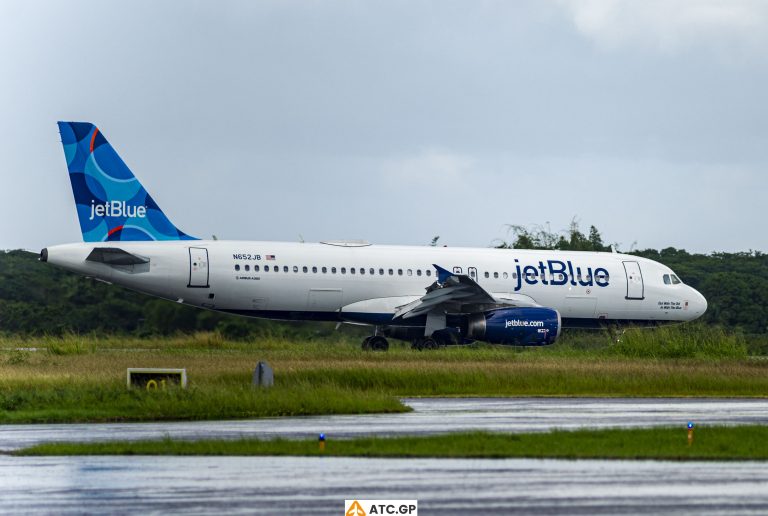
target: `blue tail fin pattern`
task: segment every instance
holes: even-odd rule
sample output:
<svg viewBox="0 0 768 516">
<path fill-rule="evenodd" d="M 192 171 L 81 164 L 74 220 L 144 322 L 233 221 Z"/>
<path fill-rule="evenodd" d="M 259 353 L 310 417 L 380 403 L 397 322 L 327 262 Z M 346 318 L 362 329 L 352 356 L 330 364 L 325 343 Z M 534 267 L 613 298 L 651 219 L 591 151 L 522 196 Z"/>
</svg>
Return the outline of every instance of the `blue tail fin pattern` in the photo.
<svg viewBox="0 0 768 516">
<path fill-rule="evenodd" d="M 84 122 L 58 122 L 59 129 L 66 159 L 84 242 L 118 241 L 196 240 L 175 227 L 132 173 L 95 125 Z"/>
</svg>

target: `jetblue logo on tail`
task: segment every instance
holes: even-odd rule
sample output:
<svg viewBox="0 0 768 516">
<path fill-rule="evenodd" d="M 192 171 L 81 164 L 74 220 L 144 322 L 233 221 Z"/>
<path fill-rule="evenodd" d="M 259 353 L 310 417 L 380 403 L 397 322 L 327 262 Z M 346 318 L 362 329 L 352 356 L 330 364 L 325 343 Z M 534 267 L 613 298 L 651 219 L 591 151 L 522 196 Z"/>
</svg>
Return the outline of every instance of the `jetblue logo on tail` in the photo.
<svg viewBox="0 0 768 516">
<path fill-rule="evenodd" d="M 146 217 L 147 210 L 146 206 L 132 206 L 127 204 L 126 201 L 110 201 L 103 204 L 98 204 L 92 199 L 89 220 L 94 220 L 95 217 L 115 217 L 142 218 Z"/>
<path fill-rule="evenodd" d="M 88 122 L 58 122 L 84 242 L 115 241 L 186 240 L 197 240 L 178 229 L 167 217 L 112 147 L 98 128 Z"/>
</svg>

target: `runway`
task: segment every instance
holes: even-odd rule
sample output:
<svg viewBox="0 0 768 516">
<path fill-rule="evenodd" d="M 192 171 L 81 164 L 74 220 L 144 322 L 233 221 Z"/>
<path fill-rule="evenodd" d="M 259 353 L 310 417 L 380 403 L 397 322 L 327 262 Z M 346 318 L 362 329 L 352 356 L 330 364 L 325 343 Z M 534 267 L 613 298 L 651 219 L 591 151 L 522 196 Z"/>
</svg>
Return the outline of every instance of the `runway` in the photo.
<svg viewBox="0 0 768 516">
<path fill-rule="evenodd" d="M 765 514 L 768 510 L 768 470 L 764 463 L 700 463 L 536 460 L 368 459 L 288 457 L 105 457 L 17 458 L 0 456 L 0 509 L 4 512 L 74 514 L 90 513 L 279 514 L 343 514 L 344 499 L 418 499 L 420 514 L 660 514 Z"/>
<path fill-rule="evenodd" d="M 182 512 L 186 514 L 235 513 L 342 514 L 344 499 L 418 499 L 421 514 L 513 513 L 528 514 L 652 514 L 669 512 L 699 514 L 763 514 L 768 512 L 768 467 L 765 462 L 679 462 L 503 459 L 379 459 L 310 457 L 17 457 L 0 455 L 0 513 L 159 513 Z M 768 423 L 768 399 L 586 399 L 582 398 L 442 399 L 404 399 L 414 412 L 403 414 L 350 416 L 299 417 L 255 420 L 126 424 L 0 425 L 0 448 L 7 451 L 41 442 L 157 438 L 168 436 L 179 439 L 261 437 L 311 438 L 324 431 L 330 440 L 363 435 L 424 435 L 475 429 L 516 432 L 545 431 L 554 428 L 681 425 L 693 419 L 698 425 Z"/>
<path fill-rule="evenodd" d="M 330 439 L 372 435 L 382 436 L 435 434 L 471 430 L 482 430 L 498 432 L 540 432 L 556 428 L 573 429 L 578 428 L 637 427 L 685 425 L 690 420 L 698 425 L 768 423 L 768 399 L 679 399 L 587 398 L 418 398 L 403 400 L 414 412 L 399 414 L 299 417 L 229 421 L 141 423 L 6 425 L 0 426 L 0 450 L 12 450 L 42 442 L 106 440 L 133 440 L 169 437 L 181 439 L 260 437 L 313 438 L 322 431 Z"/>
</svg>

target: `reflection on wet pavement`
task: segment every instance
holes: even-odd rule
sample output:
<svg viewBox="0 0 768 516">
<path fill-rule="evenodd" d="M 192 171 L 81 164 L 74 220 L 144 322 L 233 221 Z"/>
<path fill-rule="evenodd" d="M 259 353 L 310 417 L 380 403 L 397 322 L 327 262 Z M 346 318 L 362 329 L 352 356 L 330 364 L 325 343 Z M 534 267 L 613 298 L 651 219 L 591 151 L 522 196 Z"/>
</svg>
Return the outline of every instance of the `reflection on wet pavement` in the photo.
<svg viewBox="0 0 768 516">
<path fill-rule="evenodd" d="M 421 514 L 523 513 L 528 514 L 613 514 L 627 513 L 764 514 L 768 511 L 768 467 L 763 463 L 696 463 L 608 461 L 411 459 L 370 459 L 287 457 L 100 457 L 17 458 L 0 456 L 0 511 L 16 513 L 156 513 L 181 512 L 186 514 L 237 513 L 343 514 L 344 499 L 418 499 Z"/>
<path fill-rule="evenodd" d="M 402 414 L 295 417 L 256 420 L 102 424 L 0 425 L 0 450 L 11 450 L 41 442 L 99 440 L 131 440 L 170 437 L 180 439 L 259 437 L 312 438 L 322 431 L 332 439 L 368 435 L 421 435 L 479 429 L 490 431 L 521 432 L 546 431 L 555 428 L 606 427 L 684 426 L 687 421 L 695 421 L 698 425 L 768 423 L 768 399 L 679 399 L 585 398 L 422 398 L 403 400 L 415 411 Z"/>
</svg>

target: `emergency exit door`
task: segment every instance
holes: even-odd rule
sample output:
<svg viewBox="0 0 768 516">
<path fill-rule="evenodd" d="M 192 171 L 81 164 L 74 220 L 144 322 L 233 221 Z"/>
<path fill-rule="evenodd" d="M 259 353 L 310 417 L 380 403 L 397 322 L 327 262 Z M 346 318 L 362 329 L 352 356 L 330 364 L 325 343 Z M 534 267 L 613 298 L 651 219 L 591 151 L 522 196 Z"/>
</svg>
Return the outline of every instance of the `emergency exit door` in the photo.
<svg viewBox="0 0 768 516">
<path fill-rule="evenodd" d="M 206 248 L 199 248 L 189 247 L 189 260 L 190 270 L 188 288 L 209 288 L 209 272 L 208 253 Z"/>
<path fill-rule="evenodd" d="M 623 263 L 626 275 L 627 283 L 627 290 L 626 299 L 633 299 L 640 300 L 644 299 L 644 287 L 642 274 L 640 268 L 639 263 L 635 261 L 624 261 Z"/>
</svg>

